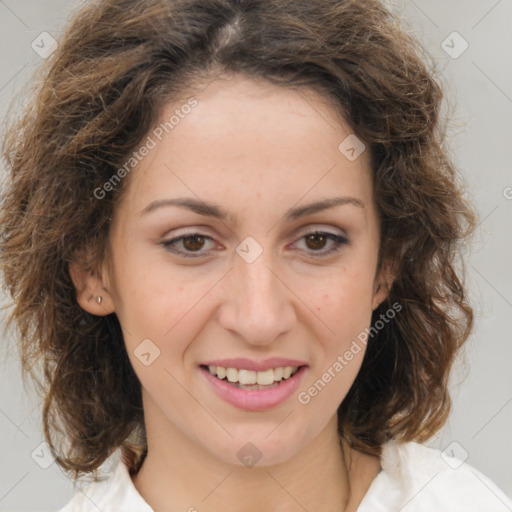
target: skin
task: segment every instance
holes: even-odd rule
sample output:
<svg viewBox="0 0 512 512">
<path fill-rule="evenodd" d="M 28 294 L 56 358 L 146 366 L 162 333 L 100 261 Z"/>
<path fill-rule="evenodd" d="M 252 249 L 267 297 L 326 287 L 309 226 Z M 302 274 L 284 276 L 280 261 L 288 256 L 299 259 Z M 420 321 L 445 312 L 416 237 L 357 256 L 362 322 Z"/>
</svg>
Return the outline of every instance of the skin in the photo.
<svg viewBox="0 0 512 512">
<path fill-rule="evenodd" d="M 242 357 L 259 360 L 276 356 L 304 360 L 309 365 L 297 392 L 307 390 L 371 323 L 371 313 L 385 298 L 394 276 L 388 271 L 376 274 L 380 239 L 379 220 L 374 201 L 369 155 L 367 151 L 351 162 L 337 148 L 352 131 L 325 98 L 311 90 L 284 88 L 238 76 L 219 78 L 195 96 L 199 104 L 131 172 L 125 193 L 114 214 L 110 230 L 111 260 L 105 263 L 101 277 L 70 267 L 80 305 L 97 316 L 115 312 L 121 323 L 128 354 L 142 385 L 149 454 L 133 481 L 135 486 L 154 510 L 244 511 L 355 510 L 380 469 L 379 459 L 340 445 L 336 411 L 359 371 L 364 353 L 363 349 L 306 405 L 299 403 L 296 393 L 279 406 L 261 411 L 244 411 L 218 398 L 197 365 L 215 358 Z M 141 216 L 141 212 L 154 200 L 188 197 L 221 205 L 231 216 L 221 221 L 178 206 L 163 206 Z M 293 220 L 283 218 L 286 210 L 336 196 L 356 197 L 365 207 L 346 203 Z M 175 243 L 176 250 L 205 251 L 198 257 L 181 257 L 162 246 L 160 242 L 196 232 L 210 238 L 198 243 Z M 330 255 L 317 256 L 336 245 L 330 240 L 316 242 L 305 236 L 315 229 L 347 237 L 349 243 Z M 264 251 L 250 264 L 234 251 L 247 236 L 253 237 Z M 161 354 L 147 367 L 133 353 L 143 339 L 150 339 Z M 261 459 L 251 468 L 244 466 L 236 454 L 249 441 L 261 452 Z M 168 105 L 160 118 L 167 120 L 179 104 Z"/>
</svg>

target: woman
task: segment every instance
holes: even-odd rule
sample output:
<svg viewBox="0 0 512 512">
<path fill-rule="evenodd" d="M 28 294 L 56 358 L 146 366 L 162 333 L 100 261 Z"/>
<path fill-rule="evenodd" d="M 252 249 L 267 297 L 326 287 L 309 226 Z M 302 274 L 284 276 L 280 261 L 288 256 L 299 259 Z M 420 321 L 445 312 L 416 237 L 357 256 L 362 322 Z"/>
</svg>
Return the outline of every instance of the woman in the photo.
<svg viewBox="0 0 512 512">
<path fill-rule="evenodd" d="M 34 363 L 43 363 L 44 431 L 58 464 L 75 477 L 94 474 L 111 455 L 123 455 L 112 474 L 77 493 L 61 511 L 93 510 L 188 511 L 276 510 L 285 511 L 508 510 L 512 503 L 490 480 L 470 466 L 423 445 L 446 421 L 450 405 L 446 382 L 455 356 L 470 333 L 474 317 L 453 258 L 476 224 L 443 146 L 438 117 L 442 94 L 416 43 L 400 30 L 390 13 L 377 1 L 110 0 L 86 4 L 72 20 L 22 120 L 10 127 L 3 151 L 11 174 L 1 211 L 3 274 L 14 304 L 10 320 L 18 328 L 25 372 L 37 378 Z"/>
</svg>

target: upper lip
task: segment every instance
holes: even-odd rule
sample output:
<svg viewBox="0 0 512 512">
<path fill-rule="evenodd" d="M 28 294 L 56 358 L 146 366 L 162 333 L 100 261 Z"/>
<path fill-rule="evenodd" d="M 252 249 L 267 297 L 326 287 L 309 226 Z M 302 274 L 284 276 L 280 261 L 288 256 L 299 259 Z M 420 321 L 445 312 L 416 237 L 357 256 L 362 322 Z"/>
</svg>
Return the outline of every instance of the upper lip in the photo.
<svg viewBox="0 0 512 512">
<path fill-rule="evenodd" d="M 306 362 L 297 360 L 277 357 L 274 357 L 259 361 L 243 358 L 233 358 L 212 360 L 201 363 L 201 365 L 212 366 L 218 366 L 226 368 L 230 368 L 243 369 L 255 371 L 264 371 L 273 368 L 290 366 L 293 367 L 307 366 Z"/>
</svg>

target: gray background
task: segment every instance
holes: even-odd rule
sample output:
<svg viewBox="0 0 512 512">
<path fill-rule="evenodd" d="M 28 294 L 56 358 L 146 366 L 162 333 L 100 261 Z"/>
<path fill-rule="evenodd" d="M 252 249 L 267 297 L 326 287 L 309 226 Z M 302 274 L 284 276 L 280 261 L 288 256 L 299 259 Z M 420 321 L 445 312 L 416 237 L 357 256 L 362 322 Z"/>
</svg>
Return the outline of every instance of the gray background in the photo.
<svg viewBox="0 0 512 512">
<path fill-rule="evenodd" d="M 451 143 L 454 159 L 478 208 L 479 226 L 473 243 L 465 254 L 470 295 L 476 309 L 476 327 L 456 368 L 452 381 L 453 411 L 448 424 L 428 444 L 464 459 L 486 475 L 512 498 L 512 379 L 511 375 L 512 345 L 510 338 L 512 299 L 511 243 L 512 239 L 512 177 L 510 169 L 512 158 L 512 101 L 511 68 L 512 0 L 417 0 L 392 2 L 392 9 L 404 14 L 404 27 L 422 41 L 442 72 L 447 99 L 457 109 L 450 125 Z M 69 501 L 74 491 L 71 483 L 55 463 L 44 469 L 33 460 L 45 461 L 40 414 L 41 405 L 30 388 L 24 388 L 12 342 L 2 339 L 0 348 L 0 511 L 55 511 Z M 82 2 L 68 0 L 0 0 L 0 119 L 4 119 L 9 102 L 26 82 L 41 58 L 31 47 L 31 42 L 45 30 L 57 39 L 70 11 Z M 470 46 L 457 58 L 450 58 L 441 45 L 452 47 L 451 52 L 460 51 L 463 41 L 453 31 L 457 31 Z"/>
</svg>

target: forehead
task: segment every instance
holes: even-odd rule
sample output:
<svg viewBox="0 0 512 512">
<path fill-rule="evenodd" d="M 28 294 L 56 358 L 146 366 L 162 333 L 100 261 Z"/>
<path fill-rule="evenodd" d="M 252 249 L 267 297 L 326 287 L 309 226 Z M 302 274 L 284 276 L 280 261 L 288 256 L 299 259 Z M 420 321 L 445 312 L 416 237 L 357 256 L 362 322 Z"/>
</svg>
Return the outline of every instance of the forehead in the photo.
<svg viewBox="0 0 512 512">
<path fill-rule="evenodd" d="M 368 152 L 364 150 L 357 159 L 351 161 L 342 150 L 344 141 L 353 135 L 351 129 L 328 99 L 313 90 L 304 88 L 299 89 L 277 86 L 264 81 L 235 76 L 231 78 L 216 79 L 201 91 L 192 93 L 194 108 L 184 108 L 186 100 L 172 102 L 164 108 L 156 125 L 148 134 L 155 146 L 133 171 L 127 196 L 130 203 L 140 210 L 148 201 L 185 194 L 206 200 L 218 194 L 229 198 L 232 205 L 246 206 L 254 202 L 298 202 L 305 195 L 327 196 L 335 187 L 340 192 L 357 196 L 366 202 L 371 200 L 371 174 Z"/>
</svg>

